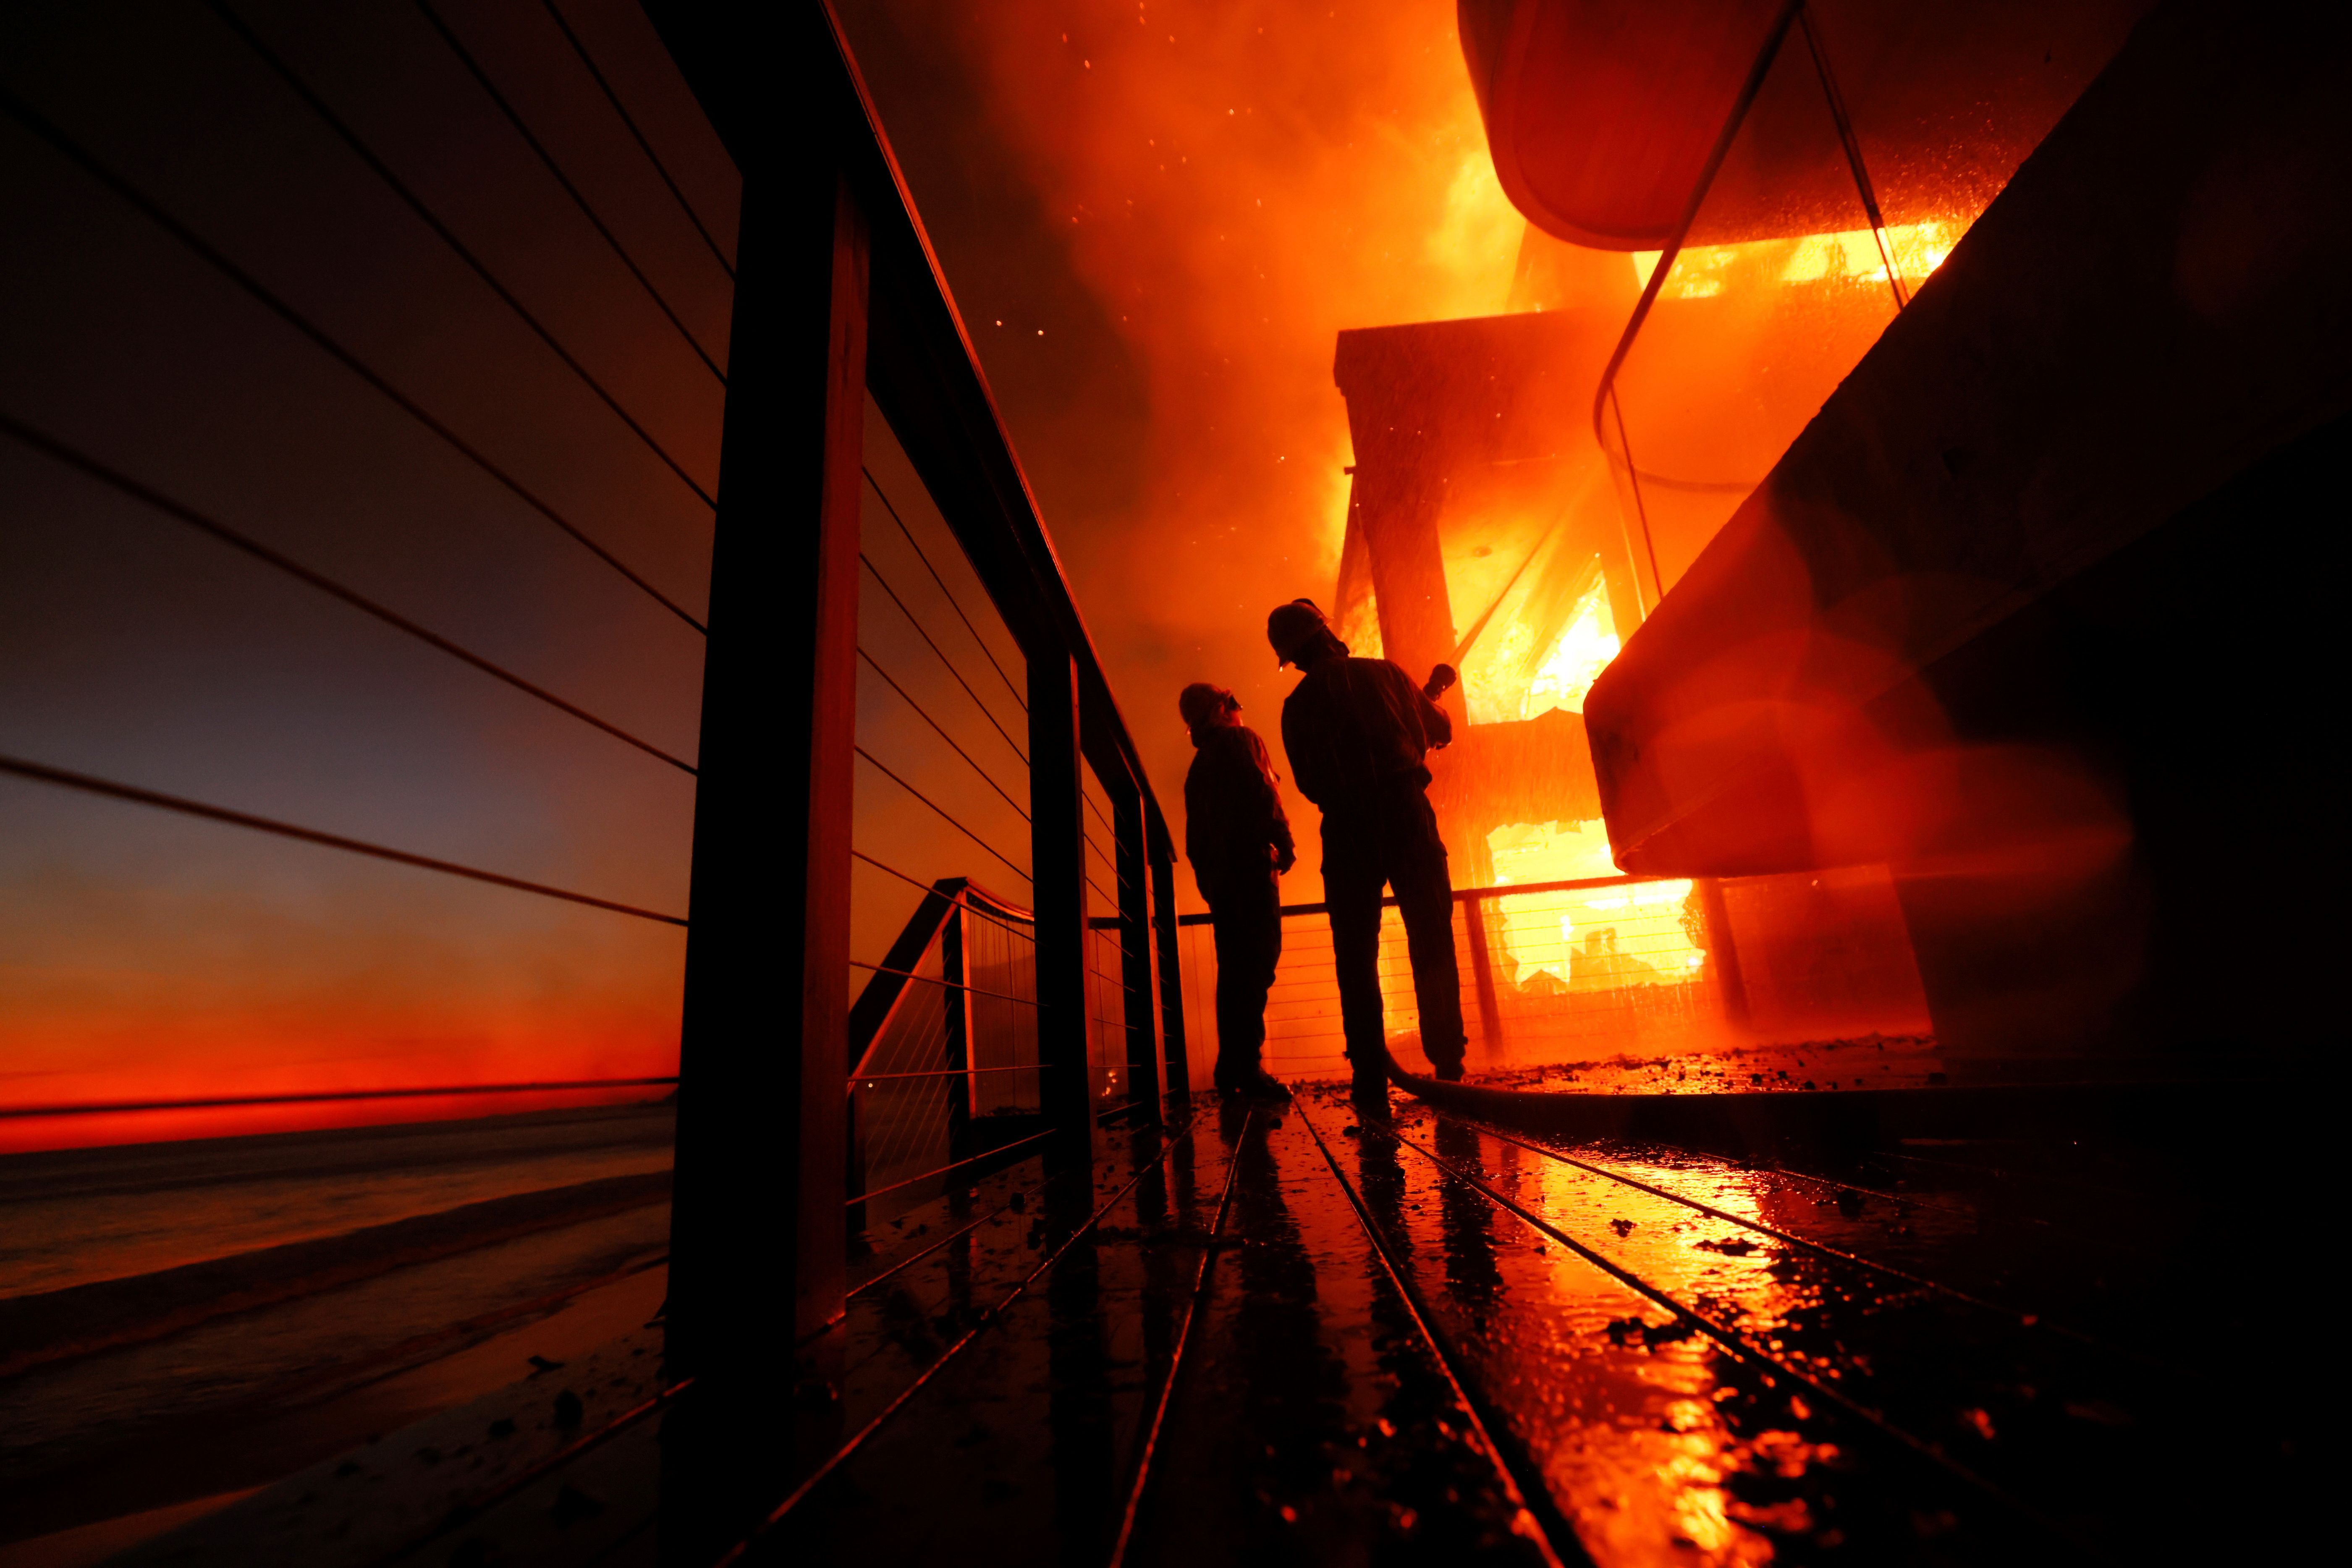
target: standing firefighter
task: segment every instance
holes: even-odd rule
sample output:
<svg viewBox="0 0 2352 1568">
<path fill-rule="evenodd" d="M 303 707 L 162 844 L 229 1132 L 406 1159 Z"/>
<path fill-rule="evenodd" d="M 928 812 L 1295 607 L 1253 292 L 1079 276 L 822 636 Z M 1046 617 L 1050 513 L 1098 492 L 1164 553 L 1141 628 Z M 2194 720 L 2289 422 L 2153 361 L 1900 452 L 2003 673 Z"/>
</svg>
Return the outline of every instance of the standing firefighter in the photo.
<svg viewBox="0 0 2352 1568">
<path fill-rule="evenodd" d="M 1265 1036 L 1264 1011 L 1281 951 L 1278 877 L 1296 863 L 1294 844 L 1264 742 L 1239 721 L 1240 703 L 1228 689 L 1196 682 L 1181 692 L 1178 705 L 1197 752 L 1185 778 L 1186 854 L 1210 910 L 1218 970 L 1214 1005 L 1219 1039 L 1214 1084 L 1222 1094 L 1288 1100 L 1288 1091 L 1262 1068 L 1260 1054 Z"/>
<path fill-rule="evenodd" d="M 1447 855 L 1424 791 L 1431 778 L 1424 754 L 1451 742 L 1451 720 L 1399 666 L 1389 660 L 1351 658 L 1311 601 L 1301 599 L 1273 610 L 1266 631 L 1280 663 L 1297 664 L 1305 675 L 1284 703 L 1282 732 L 1295 783 L 1322 810 L 1323 873 L 1346 1042 L 1357 1098 L 1385 1102 L 1388 1063 L 1378 964 L 1382 888 L 1393 886 L 1405 931 L 1425 1051 L 1441 1079 L 1459 1079 L 1466 1042 L 1461 1016 Z"/>
</svg>

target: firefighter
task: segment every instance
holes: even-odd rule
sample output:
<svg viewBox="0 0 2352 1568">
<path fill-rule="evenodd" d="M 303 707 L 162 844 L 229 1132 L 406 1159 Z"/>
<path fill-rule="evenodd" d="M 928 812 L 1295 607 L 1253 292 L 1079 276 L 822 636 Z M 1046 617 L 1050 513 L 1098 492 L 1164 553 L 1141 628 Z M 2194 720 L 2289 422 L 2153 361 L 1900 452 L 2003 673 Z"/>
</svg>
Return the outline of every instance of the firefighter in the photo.
<svg viewBox="0 0 2352 1568">
<path fill-rule="evenodd" d="M 1322 810 L 1323 871 L 1346 1043 L 1357 1099 L 1385 1105 L 1388 1062 L 1378 966 L 1382 887 L 1393 887 L 1404 927 L 1425 1052 L 1441 1079 L 1459 1079 L 1465 1047 L 1452 931 L 1452 896 L 1447 855 L 1424 791 L 1433 777 L 1424 763 L 1425 753 L 1452 741 L 1450 718 L 1391 660 L 1352 658 L 1313 602 L 1300 598 L 1272 611 L 1266 629 L 1279 664 L 1295 664 L 1305 673 L 1282 709 L 1282 734 L 1296 785 Z"/>
<path fill-rule="evenodd" d="M 1221 1096 L 1287 1101 L 1290 1092 L 1261 1065 L 1266 1001 L 1283 943 L 1277 879 L 1297 861 L 1292 834 L 1279 797 L 1267 748 L 1258 735 L 1240 722 L 1241 705 L 1230 690 L 1200 681 L 1183 689 L 1177 704 L 1197 752 L 1185 779 L 1186 854 L 1210 912 L 1218 970 L 1214 1005 L 1220 1043 L 1213 1079 Z"/>
</svg>

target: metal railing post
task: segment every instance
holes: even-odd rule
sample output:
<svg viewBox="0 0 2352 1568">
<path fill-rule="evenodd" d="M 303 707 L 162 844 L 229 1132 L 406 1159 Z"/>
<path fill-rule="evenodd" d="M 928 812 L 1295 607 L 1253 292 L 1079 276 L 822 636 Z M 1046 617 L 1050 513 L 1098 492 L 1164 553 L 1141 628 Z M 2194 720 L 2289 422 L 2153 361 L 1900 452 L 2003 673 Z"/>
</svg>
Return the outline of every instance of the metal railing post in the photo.
<svg viewBox="0 0 2352 1568">
<path fill-rule="evenodd" d="M 1161 1040 L 1166 1067 L 1164 1104 L 1171 1112 L 1190 1099 L 1190 1075 L 1185 1030 L 1182 969 L 1175 893 L 1172 838 L 1155 804 L 1146 802 L 1147 857 L 1150 871 L 1151 912 L 1157 959 Z"/>
<path fill-rule="evenodd" d="M 1032 861 L 1035 910 L 1035 971 L 1042 1107 L 1048 1125 L 1059 1134 L 1051 1143 L 1062 1160 L 1091 1160 L 1094 1121 L 1087 982 L 1087 903 L 1080 715 L 1076 667 L 1069 653 L 1060 648 L 1039 647 L 1027 656 Z"/>
<path fill-rule="evenodd" d="M 850 857 L 860 463 L 868 286 L 866 224 L 845 180 L 821 157 L 796 168 L 783 162 L 746 182 L 713 561 L 686 965 L 667 1339 L 669 1373 L 746 1390 L 790 1377 L 794 1342 L 839 1315 L 844 1294 Z"/>
<path fill-rule="evenodd" d="M 1486 897 L 1475 895 L 1457 900 L 1462 904 L 1475 988 L 1476 1006 L 1484 1048 L 1490 1060 L 1503 1047 L 1503 1032 L 1495 970 L 1493 933 L 1488 921 L 1489 901 Z"/>
<path fill-rule="evenodd" d="M 957 1075 L 948 1081 L 949 1160 L 952 1163 L 966 1160 L 972 1154 L 971 1120 L 975 1108 L 972 1042 L 972 1014 L 966 939 L 967 904 L 961 893 L 940 931 L 941 977 L 949 989 L 943 1000 L 945 1045 L 942 1067 Z"/>
<path fill-rule="evenodd" d="M 1150 914 L 1146 863 L 1145 828 L 1140 792 L 1131 780 L 1124 780 L 1113 795 L 1116 886 L 1118 899 L 1123 1010 L 1130 1102 L 1151 1121 L 1160 1121 L 1160 1068 L 1155 1048 L 1154 1005 L 1151 989 Z"/>
</svg>

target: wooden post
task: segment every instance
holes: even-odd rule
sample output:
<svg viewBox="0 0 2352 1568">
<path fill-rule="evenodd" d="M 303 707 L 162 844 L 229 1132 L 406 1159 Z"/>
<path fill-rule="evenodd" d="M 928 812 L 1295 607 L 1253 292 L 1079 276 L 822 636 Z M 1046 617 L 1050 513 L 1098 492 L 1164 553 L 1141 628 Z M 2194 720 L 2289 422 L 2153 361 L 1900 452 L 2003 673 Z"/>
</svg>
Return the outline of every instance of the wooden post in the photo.
<svg viewBox="0 0 2352 1568">
<path fill-rule="evenodd" d="M 1495 969 L 1493 933 L 1488 923 L 1488 897 L 1482 893 L 1460 900 L 1463 910 L 1467 946 L 1470 952 L 1475 998 L 1483 1044 L 1482 1058 L 1491 1062 L 1498 1059 L 1504 1043 Z"/>
<path fill-rule="evenodd" d="M 1736 1029 L 1745 1032 L 1750 1026 L 1751 1015 L 1735 938 L 1720 881 L 1710 878 L 1696 879 L 1705 920 L 1709 963 L 1722 1000 L 1727 1021 Z"/>
<path fill-rule="evenodd" d="M 1077 675 L 1072 656 L 1059 647 L 1041 647 L 1027 653 L 1032 839 L 1041 1100 L 1047 1125 L 1061 1135 L 1048 1142 L 1061 1160 L 1091 1160 L 1095 1096 L 1088 1047 L 1085 851 Z"/>
<path fill-rule="evenodd" d="M 1150 918 L 1141 793 L 1132 779 L 1124 779 L 1113 793 L 1116 886 L 1118 898 L 1123 1011 L 1130 1101 L 1146 1119 L 1156 1123 L 1161 1118 L 1159 1063 L 1157 1058 L 1151 984 Z"/>
<path fill-rule="evenodd" d="M 1158 965 L 1161 1040 L 1166 1062 L 1165 1105 L 1170 1114 L 1189 1101 L 1191 1093 L 1174 878 L 1172 839 L 1154 802 L 1147 809 L 1147 857 L 1150 866 L 1152 916 Z"/>
<path fill-rule="evenodd" d="M 743 1389 L 789 1377 L 794 1342 L 838 1316 L 844 1300 L 847 965 L 859 498 L 868 282 L 866 226 L 845 179 L 821 157 L 780 163 L 746 181 L 713 557 L 685 983 L 667 1335 L 668 1373 Z"/>
</svg>

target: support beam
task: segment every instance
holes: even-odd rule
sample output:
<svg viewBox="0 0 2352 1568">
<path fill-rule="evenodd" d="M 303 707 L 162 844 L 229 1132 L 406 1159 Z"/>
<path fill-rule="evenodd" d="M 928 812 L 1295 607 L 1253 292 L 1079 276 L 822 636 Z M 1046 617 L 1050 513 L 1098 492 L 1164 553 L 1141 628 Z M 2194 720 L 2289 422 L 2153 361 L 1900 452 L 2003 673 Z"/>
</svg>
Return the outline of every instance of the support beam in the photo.
<svg viewBox="0 0 2352 1568">
<path fill-rule="evenodd" d="M 1094 1102 L 1087 992 L 1087 909 L 1078 689 L 1075 661 L 1065 649 L 1039 647 L 1026 650 L 1036 982 L 1041 1097 L 1047 1122 L 1060 1136 L 1051 1141 L 1060 1158 L 1076 1162 L 1091 1159 Z"/>
<path fill-rule="evenodd" d="M 1142 799 L 1132 780 L 1121 780 L 1112 793 L 1116 880 L 1118 901 L 1122 1007 L 1130 1101 L 1147 1120 L 1157 1121 L 1160 1116 L 1160 1072 L 1156 1048 L 1151 977 L 1150 920 Z"/>
<path fill-rule="evenodd" d="M 844 1294 L 847 959 L 860 458 L 867 288 L 866 226 L 845 182 L 821 160 L 808 167 L 778 166 L 746 184 L 715 540 L 685 983 L 667 1348 L 670 1373 L 749 1387 L 788 1377 L 793 1342 L 838 1316 Z"/>
<path fill-rule="evenodd" d="M 1491 925 L 1492 910 L 1490 899 L 1474 896 L 1457 900 L 1461 908 L 1473 976 L 1482 1050 L 1487 1060 L 1498 1059 L 1504 1045 L 1498 994 L 1496 980 L 1495 933 Z M 1491 865 L 1484 874 L 1491 879 Z"/>
<path fill-rule="evenodd" d="M 1735 1030 L 1744 1033 L 1751 1026 L 1751 1013 L 1735 935 L 1720 881 L 1711 877 L 1694 879 L 1701 900 L 1708 960 L 1723 1005 L 1726 1020 Z"/>
<path fill-rule="evenodd" d="M 1191 1090 L 1183 998 L 1181 956 L 1179 942 L 1172 839 L 1156 805 L 1146 799 L 1147 857 L 1150 870 L 1151 915 L 1157 966 L 1161 1042 L 1166 1070 L 1163 1105 L 1170 1115 L 1189 1100 Z"/>
</svg>

